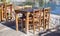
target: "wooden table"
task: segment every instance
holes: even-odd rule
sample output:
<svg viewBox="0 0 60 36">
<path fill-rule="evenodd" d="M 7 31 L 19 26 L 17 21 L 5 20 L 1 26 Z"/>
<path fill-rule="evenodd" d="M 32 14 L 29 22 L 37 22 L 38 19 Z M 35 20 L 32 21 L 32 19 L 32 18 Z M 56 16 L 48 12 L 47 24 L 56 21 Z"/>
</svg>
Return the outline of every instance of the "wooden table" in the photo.
<svg viewBox="0 0 60 36">
<path fill-rule="evenodd" d="M 33 8 L 29 9 L 22 9 L 18 10 L 20 9 L 16 10 L 15 11 L 15 16 L 16 20 L 15 18 L 16 24 L 16 29 L 18 32 L 18 15 L 16 14 L 21 13 L 27 14 L 26 15 L 25 27 L 26 33 L 28 33 L 29 23 L 29 17 L 30 13 L 34 10 L 32 9 L 38 9 L 36 8 Z"/>
</svg>

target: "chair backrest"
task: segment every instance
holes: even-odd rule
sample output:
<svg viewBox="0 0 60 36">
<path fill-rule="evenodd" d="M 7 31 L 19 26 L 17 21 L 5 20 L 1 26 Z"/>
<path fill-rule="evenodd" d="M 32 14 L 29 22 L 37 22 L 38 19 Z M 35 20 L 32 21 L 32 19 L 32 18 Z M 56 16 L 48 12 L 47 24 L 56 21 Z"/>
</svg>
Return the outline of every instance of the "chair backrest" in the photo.
<svg viewBox="0 0 60 36">
<path fill-rule="evenodd" d="M 44 18 L 50 18 L 50 7 L 46 7 L 48 8 L 44 8 Z"/>
<path fill-rule="evenodd" d="M 42 9 L 34 9 L 33 14 L 33 19 L 37 21 L 39 22 L 41 18 L 41 15 Z M 38 20 L 36 20 L 36 19 L 37 19 Z"/>
</svg>

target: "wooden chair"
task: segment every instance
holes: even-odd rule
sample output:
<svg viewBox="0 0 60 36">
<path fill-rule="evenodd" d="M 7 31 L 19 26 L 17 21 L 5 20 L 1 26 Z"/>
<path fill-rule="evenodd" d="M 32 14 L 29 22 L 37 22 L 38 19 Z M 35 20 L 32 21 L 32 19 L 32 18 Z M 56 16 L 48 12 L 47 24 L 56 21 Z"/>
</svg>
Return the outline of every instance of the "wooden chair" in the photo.
<svg viewBox="0 0 60 36">
<path fill-rule="evenodd" d="M 6 21 L 9 19 L 10 16 L 10 19 L 12 19 L 12 9 L 11 9 L 12 8 L 12 4 L 4 3 L 4 17 L 5 17 Z M 8 9 L 10 9 L 8 10 Z M 11 15 L 9 16 L 9 15 Z M 10 10 L 10 11 L 9 11 Z"/>
<path fill-rule="evenodd" d="M 44 8 L 43 17 L 43 23 L 44 21 L 43 25 L 43 29 L 46 29 L 47 25 L 49 29 L 49 25 L 50 15 L 50 7 L 46 7 L 48 8 Z"/>
<path fill-rule="evenodd" d="M 29 29 L 33 29 L 34 34 L 35 32 L 36 31 L 34 30 L 39 29 L 40 32 L 40 28 L 41 20 L 41 15 L 42 9 L 34 9 L 32 13 L 30 13 L 29 20 Z M 25 17 L 24 17 L 22 21 L 23 22 L 26 20 Z"/>
<path fill-rule="evenodd" d="M 42 9 L 35 9 L 33 12 L 33 30 L 35 34 L 35 30 L 38 29 L 39 29 L 40 32 L 41 19 L 41 17 Z"/>
</svg>

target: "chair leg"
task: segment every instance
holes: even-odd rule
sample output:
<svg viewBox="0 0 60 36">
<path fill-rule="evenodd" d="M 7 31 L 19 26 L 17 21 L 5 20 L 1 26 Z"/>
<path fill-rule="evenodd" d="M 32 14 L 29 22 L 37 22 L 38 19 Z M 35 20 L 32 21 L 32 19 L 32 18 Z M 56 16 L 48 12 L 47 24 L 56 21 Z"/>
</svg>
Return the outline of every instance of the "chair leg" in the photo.
<svg viewBox="0 0 60 36">
<path fill-rule="evenodd" d="M 3 13 L 2 11 L 1 20 L 3 20 Z"/>
<path fill-rule="evenodd" d="M 49 26 L 50 18 L 50 13 L 49 13 L 48 24 L 48 28 L 49 30 Z"/>
<path fill-rule="evenodd" d="M 48 30 L 49 28 L 49 18 L 48 20 Z"/>
<path fill-rule="evenodd" d="M 46 26 L 45 22 L 45 19 L 44 19 L 43 30 L 45 30 L 45 24 Z"/>
<path fill-rule="evenodd" d="M 33 32 L 35 35 L 35 25 L 33 25 Z"/>
<path fill-rule="evenodd" d="M 40 32 L 41 22 L 41 17 L 39 20 L 39 30 Z"/>
<path fill-rule="evenodd" d="M 38 26 L 39 30 L 40 32 L 40 26 Z"/>
<path fill-rule="evenodd" d="M 40 30 L 40 26 L 41 22 L 40 21 L 39 28 L 39 32 Z"/>
<path fill-rule="evenodd" d="M 35 28 L 34 19 L 34 15 L 33 17 L 33 32 L 35 35 Z"/>
<path fill-rule="evenodd" d="M 0 22 L 2 20 L 1 17 L 1 11 L 0 14 Z"/>
<path fill-rule="evenodd" d="M 24 25 L 22 24 L 24 24 L 23 20 L 21 20 L 21 27 L 23 31 Z"/>
<path fill-rule="evenodd" d="M 48 23 L 48 30 L 49 28 L 49 21 Z"/>
<path fill-rule="evenodd" d="M 47 22 L 45 18 L 45 30 L 46 28 Z"/>
<path fill-rule="evenodd" d="M 1 16 L 1 20 L 3 20 L 3 5 L 2 7 Z"/>
<path fill-rule="evenodd" d="M 49 29 L 49 18 L 48 21 L 46 19 L 45 25 L 46 23 L 45 28 L 48 27 L 47 29 Z"/>
</svg>

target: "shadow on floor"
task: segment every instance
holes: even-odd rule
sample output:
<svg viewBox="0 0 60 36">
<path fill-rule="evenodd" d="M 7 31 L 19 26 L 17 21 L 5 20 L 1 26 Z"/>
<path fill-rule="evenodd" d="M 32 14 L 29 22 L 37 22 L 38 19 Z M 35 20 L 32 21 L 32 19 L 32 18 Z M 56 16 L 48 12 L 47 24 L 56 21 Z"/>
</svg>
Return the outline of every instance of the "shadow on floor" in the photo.
<svg viewBox="0 0 60 36">
<path fill-rule="evenodd" d="M 15 21 L 4 21 L 2 22 L 1 23 L 1 24 L 6 26 L 12 29 L 16 30 Z M 21 30 L 21 22 L 19 22 L 18 27 L 19 25 L 19 30 Z"/>
<path fill-rule="evenodd" d="M 55 28 L 49 29 L 48 28 L 45 32 L 41 32 L 40 31 L 39 36 L 60 36 L 60 25 L 56 26 Z M 55 30 L 53 31 L 50 30 Z"/>
</svg>

